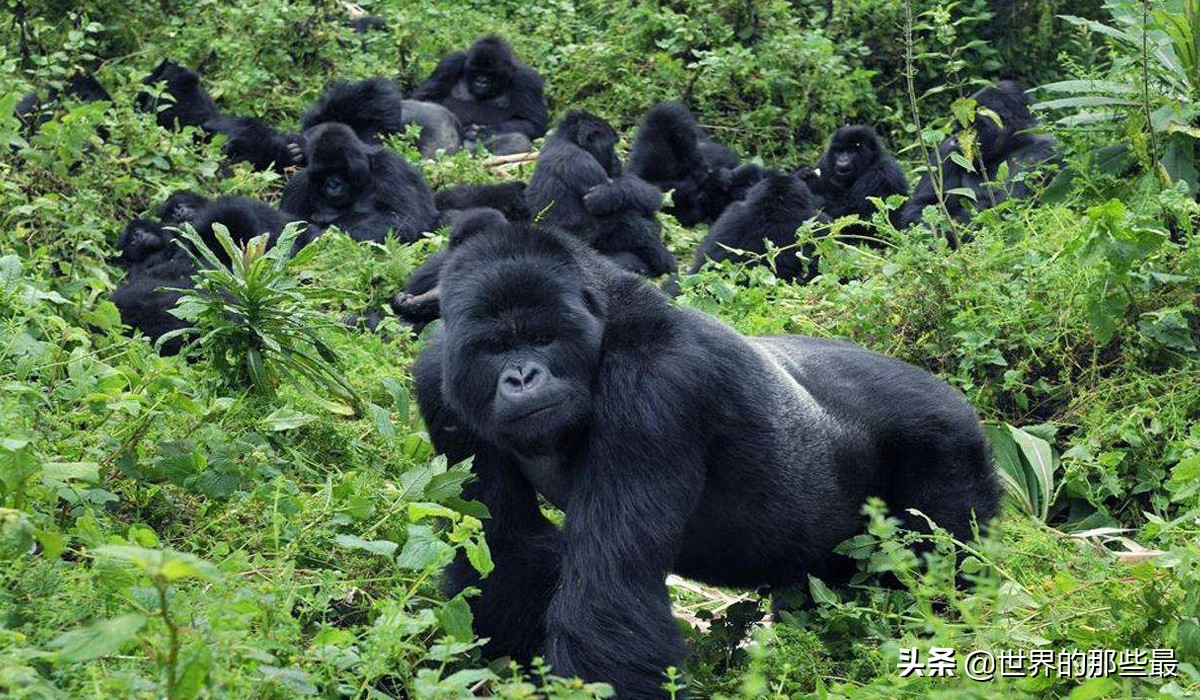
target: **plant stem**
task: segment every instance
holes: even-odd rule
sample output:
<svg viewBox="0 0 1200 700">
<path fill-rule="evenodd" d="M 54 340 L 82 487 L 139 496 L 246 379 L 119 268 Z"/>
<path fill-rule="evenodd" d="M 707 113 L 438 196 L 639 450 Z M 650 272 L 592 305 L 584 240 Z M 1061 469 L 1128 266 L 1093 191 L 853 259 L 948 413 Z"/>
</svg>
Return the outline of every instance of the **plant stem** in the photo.
<svg viewBox="0 0 1200 700">
<path fill-rule="evenodd" d="M 178 629 L 169 612 L 167 596 L 167 586 L 164 582 L 155 580 L 155 585 L 158 592 L 160 615 L 168 631 L 168 654 L 166 664 L 166 693 L 168 700 L 173 700 L 176 696 L 176 668 L 178 656 Z"/>
</svg>

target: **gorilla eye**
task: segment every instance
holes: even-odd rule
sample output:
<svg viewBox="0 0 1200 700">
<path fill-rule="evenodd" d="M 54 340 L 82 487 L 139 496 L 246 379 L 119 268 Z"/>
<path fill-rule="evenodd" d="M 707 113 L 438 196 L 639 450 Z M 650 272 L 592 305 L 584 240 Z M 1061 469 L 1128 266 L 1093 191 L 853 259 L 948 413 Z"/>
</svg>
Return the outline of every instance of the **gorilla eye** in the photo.
<svg viewBox="0 0 1200 700">
<path fill-rule="evenodd" d="M 548 346 L 554 342 L 555 338 L 551 333 L 536 333 L 529 337 L 529 341 L 532 345 L 540 347 Z"/>
</svg>

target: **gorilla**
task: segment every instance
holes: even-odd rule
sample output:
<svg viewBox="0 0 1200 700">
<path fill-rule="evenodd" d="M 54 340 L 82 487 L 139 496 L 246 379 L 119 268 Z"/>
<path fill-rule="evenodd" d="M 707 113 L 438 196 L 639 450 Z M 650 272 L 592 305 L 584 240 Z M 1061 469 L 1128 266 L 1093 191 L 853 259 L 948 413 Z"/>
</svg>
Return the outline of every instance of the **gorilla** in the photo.
<svg viewBox="0 0 1200 700">
<path fill-rule="evenodd" d="M 478 208 L 489 208 L 499 211 L 508 221 L 529 221 L 533 217 L 523 196 L 527 185 L 519 181 L 508 181 L 503 183 L 489 184 L 466 184 L 451 186 L 435 193 L 435 202 L 444 223 L 452 223 L 452 215 L 463 210 Z"/>
<path fill-rule="evenodd" d="M 228 196 L 214 200 L 203 207 L 191 223 L 202 241 L 224 262 L 229 263 L 228 257 L 217 239 L 213 228 L 214 224 L 222 224 L 228 231 L 232 240 L 240 245 L 261 234 L 269 234 L 268 247 L 273 246 L 286 224 L 297 219 L 290 215 L 261 202 L 238 196 Z"/>
<path fill-rule="evenodd" d="M 761 255 L 767 251 L 764 239 L 769 241 L 776 247 L 794 246 L 797 240 L 796 231 L 803 223 L 812 219 L 828 222 L 828 217 L 819 214 L 815 209 L 814 198 L 802 179 L 795 175 L 773 173 L 751 188 L 746 198 L 729 206 L 711 227 L 710 231 L 698 248 L 691 273 L 697 273 L 707 261 L 744 260 L 743 256 L 728 248 Z M 778 278 L 790 281 L 806 282 L 816 275 L 817 269 L 811 246 L 805 246 L 801 251 L 783 250 L 774 261 Z"/>
<path fill-rule="evenodd" d="M 139 92 L 135 98 L 135 106 L 139 111 L 155 114 L 158 125 L 164 128 L 181 128 L 187 126 L 203 126 L 205 122 L 220 116 L 216 103 L 200 85 L 198 73 L 165 58 L 142 82 L 146 85 L 164 84 L 161 91 L 170 98 L 164 99 L 145 91 Z"/>
<path fill-rule="evenodd" d="M 671 214 L 684 226 L 691 227 L 702 222 L 713 222 L 729 204 L 744 197 L 748 188 L 764 176 L 763 168 L 753 164 L 740 165 L 737 157 L 731 150 L 709 138 L 701 129 L 690 112 L 681 103 L 667 102 L 655 106 L 645 115 L 630 154 L 629 171 L 665 191 L 673 190 L 673 205 L 665 211 Z"/>
<path fill-rule="evenodd" d="M 422 232 L 433 229 L 437 214 L 432 193 L 421 174 L 401 156 L 381 146 L 365 144 L 348 125 L 334 122 L 321 124 L 307 131 L 305 151 L 306 167 L 290 179 L 283 192 L 282 208 L 321 230 L 334 224 L 357 241 L 381 241 L 390 232 L 405 243 L 415 241 Z"/>
<path fill-rule="evenodd" d="M 83 70 L 74 70 L 65 79 L 61 88 L 51 86 L 44 97 L 36 91 L 24 95 L 14 108 L 14 113 L 27 133 L 33 133 L 43 124 L 50 120 L 64 97 L 82 102 L 112 102 L 112 98 L 106 90 L 90 72 Z"/>
<path fill-rule="evenodd" d="M 994 86 L 982 88 L 972 96 L 978 107 L 971 129 L 975 136 L 974 170 L 969 170 L 954 159 L 962 158 L 958 133 L 939 144 L 935 161 L 931 157 L 930 168 L 921 178 L 912 196 L 899 213 L 900 225 L 907 227 L 921 222 L 925 207 L 938 204 L 940 191 L 934 176 L 940 171 L 942 199 L 951 218 L 963 223 L 969 222 L 975 212 L 993 207 L 1009 198 L 1026 198 L 1033 195 L 1041 166 L 1061 163 L 1056 139 L 1052 136 L 1029 132 L 1039 124 L 1029 109 L 1030 99 L 1014 81 L 1003 81 Z M 1004 182 L 995 182 L 1002 164 L 1007 164 L 1008 174 Z M 967 190 L 974 192 L 974 199 L 962 193 Z"/>
<path fill-rule="evenodd" d="M 174 235 L 160 222 L 143 218 L 136 218 L 127 223 L 117 241 L 118 255 L 113 261 L 134 275 L 184 256 L 181 249 L 174 242 Z"/>
<path fill-rule="evenodd" d="M 818 207 L 831 218 L 856 215 L 865 221 L 877 210 L 870 198 L 885 199 L 891 195 L 908 194 L 908 181 L 896 160 L 889 153 L 874 129 L 860 125 L 848 125 L 838 129 L 834 134 L 816 169 L 802 169 L 800 174 L 813 194 L 818 198 Z M 842 230 L 841 234 L 873 240 L 871 227 L 856 225 Z"/>
<path fill-rule="evenodd" d="M 185 223 L 190 223 L 194 221 L 197 215 L 210 201 L 209 199 L 197 194 L 187 191 L 178 191 L 169 196 L 158 211 L 158 215 L 163 224 L 173 226 L 178 226 Z"/>
<path fill-rule="evenodd" d="M 439 291 L 437 287 L 441 270 L 452 249 L 466 236 L 480 227 L 502 226 L 513 219 L 506 219 L 503 213 L 495 209 L 482 207 L 458 211 L 451 229 L 450 238 L 446 248 L 434 254 L 424 263 L 413 271 L 406 282 L 403 291 L 394 296 L 390 304 L 392 311 L 401 319 L 410 324 L 418 331 L 439 317 L 440 313 Z"/>
<path fill-rule="evenodd" d="M 404 99 L 399 87 L 391 81 L 383 78 L 374 78 L 352 83 L 341 80 L 332 84 L 304 114 L 301 121 L 302 128 L 305 132 L 321 124 L 335 122 L 346 124 L 365 142 L 375 144 L 385 135 L 403 132 L 408 124 L 415 123 L 422 127 L 418 147 L 423 157 L 433 157 L 438 150 L 453 152 L 461 147 L 459 122 L 451 111 L 437 104 Z"/>
<path fill-rule="evenodd" d="M 427 340 L 414 368 L 419 406 L 435 448 L 453 463 L 473 456 L 474 480 L 463 493 L 490 509 L 483 526 L 496 568 L 483 580 L 461 554 L 449 568 L 447 590 L 481 589 L 470 601 L 476 633 L 489 639 L 484 653 L 525 661 L 542 654 L 558 674 L 611 683 L 620 698 L 665 698 L 663 670 L 682 663 L 685 651 L 664 580 L 669 572 L 718 586 L 746 587 L 804 585 L 809 574 L 839 584 L 856 568 L 833 547 L 862 530 L 861 506 L 867 497 L 879 497 L 912 529 L 929 531 L 916 508 L 962 541 L 997 513 L 1000 492 L 979 420 L 960 392 L 921 369 L 847 343 L 797 336 L 745 337 L 704 312 L 671 305 L 666 296 L 642 279 L 620 270 L 570 235 L 493 219 L 484 226 L 468 226 L 452 248 L 440 282 L 442 323 Z M 539 509 L 539 494 L 565 513 L 565 525 L 557 528 Z"/>
<path fill-rule="evenodd" d="M 654 186 L 635 176 L 621 174 L 622 164 L 615 150 L 617 132 L 604 120 L 586 112 L 570 111 L 543 145 L 533 176 L 525 193 L 528 206 L 539 222 L 573 234 L 631 270 L 649 277 L 675 272 L 677 262 L 663 244 L 656 213 L 662 204 L 662 193 Z"/>
<path fill-rule="evenodd" d="M 439 62 L 430 78 L 414 92 L 413 99 L 444 105 L 457 117 L 463 128 L 464 141 L 469 148 L 480 142 L 490 151 L 499 155 L 532 151 L 532 140 L 545 134 L 550 121 L 544 97 L 544 80 L 538 73 L 516 58 L 505 41 L 497 36 L 489 36 L 476 41 L 467 52 L 456 52 L 446 56 Z"/>
<path fill-rule="evenodd" d="M 198 73 L 165 59 L 142 83 L 149 85 L 164 83 L 164 92 L 170 95 L 170 100 L 161 101 L 146 91 L 139 92 L 135 99 L 135 105 L 140 111 L 156 113 L 157 124 L 165 128 L 180 128 L 186 126 L 199 126 L 209 136 L 221 134 L 227 137 L 222 151 L 230 162 L 246 162 L 256 171 L 274 170 L 281 173 L 289 166 L 296 164 L 296 155 L 301 149 L 299 135 L 284 134 L 260 119 L 221 114 L 214 100 L 200 85 Z"/>
<path fill-rule="evenodd" d="M 202 127 L 208 134 L 223 134 L 228 138 L 223 147 L 223 154 L 232 162 L 246 162 L 256 171 L 273 170 L 281 174 L 289 167 L 298 164 L 297 154 L 302 151 L 302 140 L 299 134 L 284 134 L 260 119 L 236 116 L 220 115 L 205 122 Z"/>
</svg>

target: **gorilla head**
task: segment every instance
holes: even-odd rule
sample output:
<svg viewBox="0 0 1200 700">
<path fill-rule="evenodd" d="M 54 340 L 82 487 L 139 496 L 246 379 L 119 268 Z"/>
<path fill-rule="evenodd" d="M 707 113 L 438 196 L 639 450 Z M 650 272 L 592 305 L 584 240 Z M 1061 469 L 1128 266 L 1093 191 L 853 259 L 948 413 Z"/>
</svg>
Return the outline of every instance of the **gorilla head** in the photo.
<svg viewBox="0 0 1200 700">
<path fill-rule="evenodd" d="M 532 450 L 551 445 L 566 430 L 580 423 L 590 412 L 593 379 L 600 356 L 604 322 L 600 304 L 586 280 L 591 276 L 579 264 L 581 257 L 572 247 L 580 245 L 567 236 L 554 236 L 525 224 L 508 223 L 498 216 L 486 214 L 462 217 L 452 233 L 453 250 L 438 278 L 446 335 L 456 341 L 447 345 L 443 363 L 447 400 L 482 434 L 515 450 Z"/>
<path fill-rule="evenodd" d="M 996 85 L 983 88 L 975 93 L 972 97 L 976 102 L 977 108 L 973 126 L 977 134 L 980 151 L 985 163 L 997 162 L 1008 149 L 1008 141 L 1016 134 L 1034 126 L 1036 121 L 1029 109 L 1030 100 L 1023 90 L 1014 81 L 1005 80 Z"/>
<path fill-rule="evenodd" d="M 159 217 L 165 225 L 177 226 L 194 221 L 201 210 L 209 203 L 208 199 L 200 195 L 187 191 L 177 191 L 170 196 L 159 209 Z"/>
<path fill-rule="evenodd" d="M 171 237 L 161 224 L 147 219 L 135 219 L 129 222 L 118 238 L 117 247 L 120 253 L 116 261 L 127 268 L 141 264 L 170 251 L 168 247 Z"/>
<path fill-rule="evenodd" d="M 469 51 L 464 67 L 464 76 L 467 87 L 473 97 L 481 101 L 495 98 L 508 91 L 516 71 L 515 61 L 510 48 L 500 37 L 493 35 L 481 39 L 474 43 Z"/>
<path fill-rule="evenodd" d="M 588 152 L 603 167 L 610 178 L 615 178 L 621 174 L 622 166 L 615 149 L 618 138 L 617 132 L 607 121 L 595 115 L 581 111 L 571 111 L 564 116 L 557 129 L 557 134 Z"/>
<path fill-rule="evenodd" d="M 307 170 L 316 193 L 330 209 L 343 210 L 349 208 L 361 192 L 367 189 L 371 178 L 370 149 L 355 133 L 350 127 L 340 123 L 325 123 L 315 127 L 305 134 Z"/>
<path fill-rule="evenodd" d="M 840 127 L 834 134 L 819 166 L 822 175 L 837 181 L 847 182 L 855 179 L 878 161 L 885 152 L 884 147 L 875 131 L 870 127 L 858 125 Z"/>
<path fill-rule="evenodd" d="M 200 76 L 194 71 L 165 58 L 142 82 L 146 85 L 163 84 L 163 94 L 171 96 L 160 104 L 160 98 L 148 92 L 139 92 L 135 98 L 135 107 L 141 111 L 155 114 L 158 125 L 165 128 L 189 126 L 200 126 L 210 119 L 217 117 L 219 113 L 215 102 L 200 85 Z"/>
</svg>

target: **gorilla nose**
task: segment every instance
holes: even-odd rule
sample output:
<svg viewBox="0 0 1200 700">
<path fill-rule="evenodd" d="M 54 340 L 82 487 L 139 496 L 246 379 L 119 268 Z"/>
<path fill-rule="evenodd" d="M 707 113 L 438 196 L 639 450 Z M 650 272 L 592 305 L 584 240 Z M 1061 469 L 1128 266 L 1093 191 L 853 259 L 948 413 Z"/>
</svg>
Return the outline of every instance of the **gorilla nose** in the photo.
<svg viewBox="0 0 1200 700">
<path fill-rule="evenodd" d="M 502 395 L 509 399 L 526 398 L 532 395 L 545 384 L 549 374 L 548 368 L 537 362 L 527 362 L 516 365 L 511 365 L 502 371 L 499 380 L 499 390 Z"/>
</svg>

